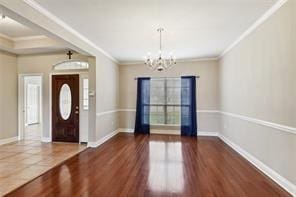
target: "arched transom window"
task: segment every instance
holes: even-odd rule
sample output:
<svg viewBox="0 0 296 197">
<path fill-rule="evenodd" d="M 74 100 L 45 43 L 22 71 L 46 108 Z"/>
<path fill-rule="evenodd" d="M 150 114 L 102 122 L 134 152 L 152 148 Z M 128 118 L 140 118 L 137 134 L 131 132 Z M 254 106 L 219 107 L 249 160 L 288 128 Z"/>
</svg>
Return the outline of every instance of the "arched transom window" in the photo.
<svg viewBox="0 0 296 197">
<path fill-rule="evenodd" d="M 53 69 L 56 70 L 74 70 L 89 69 L 89 66 L 88 62 L 79 60 L 66 60 L 68 61 L 63 61 L 58 63 L 53 66 Z"/>
</svg>

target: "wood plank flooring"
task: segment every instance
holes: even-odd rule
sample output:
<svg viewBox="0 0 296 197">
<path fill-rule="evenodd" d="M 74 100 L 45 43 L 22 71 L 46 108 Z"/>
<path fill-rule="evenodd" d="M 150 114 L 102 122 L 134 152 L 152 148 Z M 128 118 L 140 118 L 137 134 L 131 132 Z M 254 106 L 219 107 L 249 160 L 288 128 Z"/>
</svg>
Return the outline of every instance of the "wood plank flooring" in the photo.
<svg viewBox="0 0 296 197">
<path fill-rule="evenodd" d="M 256 197 L 291 196 L 259 171 L 243 158 L 219 139 L 215 137 L 200 137 L 196 138 L 162 135 L 143 135 L 123 134 L 117 135 L 110 140 L 99 147 L 94 149 L 88 149 L 51 170 L 38 178 L 9 194 L 9 196 L 103 196 L 119 197 L 121 196 L 191 196 L 231 196 L 236 197 L 245 196 Z"/>
</svg>

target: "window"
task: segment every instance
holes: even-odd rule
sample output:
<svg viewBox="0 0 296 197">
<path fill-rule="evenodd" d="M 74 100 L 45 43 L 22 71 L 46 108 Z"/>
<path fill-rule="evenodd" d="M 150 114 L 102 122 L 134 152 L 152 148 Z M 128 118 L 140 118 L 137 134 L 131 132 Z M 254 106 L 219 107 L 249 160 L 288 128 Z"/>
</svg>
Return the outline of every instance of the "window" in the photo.
<svg viewBox="0 0 296 197">
<path fill-rule="evenodd" d="M 66 60 L 68 61 L 63 61 L 55 65 L 54 66 L 54 70 L 75 70 L 88 69 L 89 67 L 89 66 L 88 62 L 77 60 Z"/>
<path fill-rule="evenodd" d="M 181 99 L 181 78 L 160 78 L 158 79 L 151 79 L 150 86 L 150 124 L 155 125 L 180 125 L 180 121 Z"/>
<path fill-rule="evenodd" d="M 83 81 L 83 108 L 84 110 L 88 110 L 89 108 L 89 87 L 88 89 L 89 85 L 89 80 L 86 78 L 84 78 Z"/>
</svg>

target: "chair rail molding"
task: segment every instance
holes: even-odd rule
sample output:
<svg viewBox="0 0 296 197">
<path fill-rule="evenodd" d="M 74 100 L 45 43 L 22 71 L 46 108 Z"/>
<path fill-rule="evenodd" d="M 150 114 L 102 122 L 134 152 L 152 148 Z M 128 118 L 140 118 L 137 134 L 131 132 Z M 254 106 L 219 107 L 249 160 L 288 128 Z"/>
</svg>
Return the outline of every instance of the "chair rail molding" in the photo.
<svg viewBox="0 0 296 197">
<path fill-rule="evenodd" d="M 214 110 L 205 110 L 199 109 L 198 108 L 197 113 L 206 113 L 219 114 L 228 116 L 236 118 L 256 124 L 268 127 L 275 129 L 293 134 L 296 134 L 296 128 L 294 127 L 289 126 L 276 123 L 263 120 L 247 116 L 239 114 L 227 112 L 226 111 Z M 130 108 L 123 108 L 121 109 L 111 110 L 109 111 L 99 112 L 96 114 L 98 118 L 99 117 L 107 114 L 121 112 L 136 112 L 136 109 Z"/>
<path fill-rule="evenodd" d="M 294 134 L 296 134 L 296 128 L 284 125 L 271 122 L 259 119 L 246 116 L 238 114 L 228 112 L 220 111 L 221 114 L 224 115 L 240 119 L 246 121 L 256 124 L 268 127 L 279 130 Z"/>
</svg>

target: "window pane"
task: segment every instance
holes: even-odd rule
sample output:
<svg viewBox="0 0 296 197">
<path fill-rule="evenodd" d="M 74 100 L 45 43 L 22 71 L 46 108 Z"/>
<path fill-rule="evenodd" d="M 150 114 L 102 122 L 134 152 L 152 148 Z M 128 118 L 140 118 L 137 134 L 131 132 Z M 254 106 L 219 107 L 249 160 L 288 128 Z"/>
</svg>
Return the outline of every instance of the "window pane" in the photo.
<svg viewBox="0 0 296 197">
<path fill-rule="evenodd" d="M 150 103 L 153 104 L 165 104 L 165 94 L 164 79 L 152 79 L 150 83 Z"/>
<path fill-rule="evenodd" d="M 153 124 L 165 124 L 164 110 L 164 106 L 150 106 L 150 123 Z"/>
<path fill-rule="evenodd" d="M 151 79 L 150 86 L 150 124 L 171 124 L 180 125 L 180 117 L 181 95 L 181 78 L 163 78 L 159 79 Z"/>
<path fill-rule="evenodd" d="M 82 92 L 83 96 L 83 108 L 84 110 L 88 110 L 89 106 L 89 102 L 88 98 L 89 100 L 88 81 L 89 83 L 88 79 L 83 79 L 83 85 L 82 83 L 83 89 L 83 94 Z"/>
<path fill-rule="evenodd" d="M 88 82 L 88 79 L 83 79 L 83 88 L 87 88 L 87 90 L 89 86 Z"/>
<path fill-rule="evenodd" d="M 59 63 L 54 66 L 54 70 L 67 70 L 84 69 L 88 69 L 89 67 L 89 66 L 88 62 L 73 60 L 66 60 L 68 61 L 63 61 Z"/>
<path fill-rule="evenodd" d="M 180 106 L 168 106 L 167 109 L 167 124 L 180 124 Z"/>
<path fill-rule="evenodd" d="M 83 100 L 83 106 L 86 107 L 88 106 L 88 100 Z"/>
</svg>

